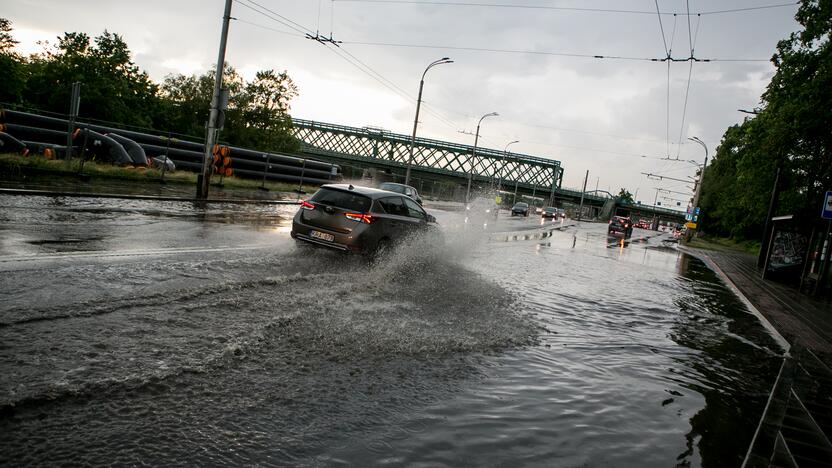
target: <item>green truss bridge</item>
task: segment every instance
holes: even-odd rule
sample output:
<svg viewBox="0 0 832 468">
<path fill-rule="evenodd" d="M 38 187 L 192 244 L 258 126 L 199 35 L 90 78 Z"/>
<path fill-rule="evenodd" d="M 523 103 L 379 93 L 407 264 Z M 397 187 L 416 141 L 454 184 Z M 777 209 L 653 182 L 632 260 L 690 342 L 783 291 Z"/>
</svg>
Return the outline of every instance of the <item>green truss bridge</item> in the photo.
<svg viewBox="0 0 832 468">
<path fill-rule="evenodd" d="M 414 145 L 414 164 L 411 177 L 422 182 L 453 182 L 462 190 L 467 184 L 468 177 L 472 176 L 472 188 L 495 186 L 498 180 L 504 191 L 512 194 L 516 191 L 518 199 L 536 197 L 541 203 L 561 206 L 565 203 L 578 204 L 582 195 L 580 190 L 572 190 L 562 187 L 564 170 L 559 161 L 528 155 L 478 147 L 474 156 L 472 146 L 418 137 Z M 300 140 L 303 154 L 340 164 L 346 169 L 376 168 L 389 173 L 399 182 L 403 181 L 409 158 L 410 136 L 371 127 L 360 128 L 293 118 L 294 136 Z M 607 192 L 584 193 L 584 203 L 589 209 L 589 214 L 607 216 L 622 209 L 643 215 L 655 215 L 668 220 L 683 220 L 684 215 L 677 211 L 645 206 L 622 206 Z M 348 174 L 354 171 L 344 170 Z"/>
<path fill-rule="evenodd" d="M 466 184 L 470 174 L 474 185 L 490 185 L 501 179 L 503 187 L 512 189 L 516 186 L 520 192 L 535 192 L 541 195 L 562 191 L 563 169 L 559 161 L 517 153 L 507 153 L 479 146 L 474 156 L 472 146 L 424 138 L 416 138 L 414 146 L 414 157 L 413 176 L 435 180 L 439 178 Z M 293 119 L 294 135 L 301 141 L 303 153 L 349 166 L 372 167 L 387 170 L 394 174 L 404 175 L 409 158 L 410 136 L 370 127 L 359 128 L 299 119 Z"/>
</svg>

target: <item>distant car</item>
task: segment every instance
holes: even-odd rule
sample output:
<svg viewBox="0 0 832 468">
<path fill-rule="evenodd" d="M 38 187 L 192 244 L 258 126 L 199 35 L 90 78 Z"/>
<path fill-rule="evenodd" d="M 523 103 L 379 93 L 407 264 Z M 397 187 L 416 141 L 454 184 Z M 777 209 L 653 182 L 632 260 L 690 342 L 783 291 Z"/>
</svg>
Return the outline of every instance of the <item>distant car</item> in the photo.
<svg viewBox="0 0 832 468">
<path fill-rule="evenodd" d="M 528 203 L 522 202 L 518 202 L 514 204 L 511 210 L 511 216 L 518 216 L 522 215 L 527 217 L 529 214 L 529 207 Z"/>
<path fill-rule="evenodd" d="M 559 216 L 558 209 L 553 207 L 545 207 L 542 212 L 541 217 L 544 218 L 556 218 Z"/>
<path fill-rule="evenodd" d="M 379 185 L 379 189 L 393 192 L 403 194 L 411 198 L 421 205 L 423 202 L 417 191 L 414 187 L 407 185 L 396 183 L 386 182 Z"/>
<path fill-rule="evenodd" d="M 635 227 L 642 229 L 650 229 L 651 225 L 651 223 L 649 220 L 641 219 L 635 223 Z"/>
<path fill-rule="evenodd" d="M 629 217 L 617 216 L 613 216 L 609 223 L 608 230 L 608 234 L 614 236 L 622 236 L 625 238 L 631 237 L 633 229 L 633 223 Z"/>
<path fill-rule="evenodd" d="M 565 220 L 566 217 L 566 213 L 565 209 L 561 208 L 558 208 L 558 216 Z"/>
<path fill-rule="evenodd" d="M 301 206 L 294 218 L 291 233 L 291 237 L 297 240 L 343 251 L 372 254 L 409 235 L 419 232 L 425 232 L 436 228 L 436 218 L 426 213 L 422 207 L 409 197 L 383 190 L 346 184 L 332 184 L 323 186 L 308 200 L 302 201 Z"/>
</svg>

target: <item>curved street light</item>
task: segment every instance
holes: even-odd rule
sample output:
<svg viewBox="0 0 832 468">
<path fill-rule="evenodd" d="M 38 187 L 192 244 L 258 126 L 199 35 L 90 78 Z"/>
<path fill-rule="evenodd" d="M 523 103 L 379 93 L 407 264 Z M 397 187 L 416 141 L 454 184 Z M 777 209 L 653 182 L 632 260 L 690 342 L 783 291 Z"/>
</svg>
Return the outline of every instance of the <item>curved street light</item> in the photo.
<svg viewBox="0 0 832 468">
<path fill-rule="evenodd" d="M 477 127 L 475 135 L 475 140 L 472 152 L 471 164 L 471 168 L 468 175 L 468 181 L 466 193 L 465 202 L 466 206 L 468 205 L 473 174 L 474 166 L 476 158 L 476 153 L 478 141 L 479 132 L 480 128 L 482 122 L 485 118 L 500 115 L 496 112 L 492 112 L 482 116 L 479 121 Z"/>
<path fill-rule="evenodd" d="M 422 93 L 424 84 L 424 80 L 427 73 L 432 67 L 443 64 L 453 63 L 453 61 L 447 57 L 443 57 L 443 58 L 436 60 L 428 65 L 424 71 L 420 81 L 416 110 L 411 141 L 410 140 L 408 165 L 406 170 L 405 185 L 409 185 L 411 170 L 414 158 L 414 147 L 418 123 Z"/>
<path fill-rule="evenodd" d="M 504 148 L 504 154 L 503 163 L 500 168 L 497 186 L 498 193 L 501 189 L 502 177 L 504 167 L 507 160 L 507 150 L 510 145 L 514 144 L 519 143 L 519 140 L 515 140 L 506 144 Z"/>
</svg>

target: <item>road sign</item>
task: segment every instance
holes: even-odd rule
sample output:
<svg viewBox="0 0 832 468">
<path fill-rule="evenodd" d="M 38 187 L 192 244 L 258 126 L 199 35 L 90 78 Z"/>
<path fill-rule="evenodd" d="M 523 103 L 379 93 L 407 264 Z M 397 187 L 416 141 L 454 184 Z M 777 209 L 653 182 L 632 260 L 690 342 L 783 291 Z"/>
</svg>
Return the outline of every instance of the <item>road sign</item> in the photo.
<svg viewBox="0 0 832 468">
<path fill-rule="evenodd" d="M 832 219 L 832 191 L 827 191 L 825 195 L 824 203 L 822 213 L 822 218 L 827 219 Z"/>
<path fill-rule="evenodd" d="M 499 205 L 502 201 L 502 197 L 498 195 L 495 198 L 495 203 Z"/>
<path fill-rule="evenodd" d="M 694 214 L 697 215 L 701 214 L 700 213 L 700 208 L 698 207 L 697 206 L 694 210 Z"/>
<path fill-rule="evenodd" d="M 691 222 L 687 222 L 686 224 L 685 222 L 685 227 L 689 229 L 696 229 L 697 227 L 697 223 Z"/>
</svg>

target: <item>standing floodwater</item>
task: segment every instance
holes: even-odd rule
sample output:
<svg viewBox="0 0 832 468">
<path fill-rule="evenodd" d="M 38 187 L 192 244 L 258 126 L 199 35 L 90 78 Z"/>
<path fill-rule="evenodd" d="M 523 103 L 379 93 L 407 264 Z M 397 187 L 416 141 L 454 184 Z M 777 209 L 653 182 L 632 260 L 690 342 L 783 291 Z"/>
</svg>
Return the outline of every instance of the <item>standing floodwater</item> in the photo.
<svg viewBox="0 0 832 468">
<path fill-rule="evenodd" d="M 167 202 L 0 197 L 0 464 L 300 465 L 545 466 L 735 466 L 741 463 L 780 363 L 780 348 L 759 322 L 701 262 L 677 252 L 652 232 L 635 230 L 633 241 L 622 245 L 606 238 L 604 225 L 573 226 L 536 219 L 501 219 L 487 226 L 463 221 L 453 213 L 433 211 L 445 228 L 446 246 L 419 245 L 393 253 L 378 265 L 332 252 L 296 246 L 287 233 L 294 207 L 199 207 Z"/>
</svg>

